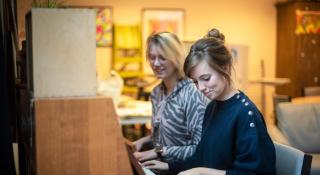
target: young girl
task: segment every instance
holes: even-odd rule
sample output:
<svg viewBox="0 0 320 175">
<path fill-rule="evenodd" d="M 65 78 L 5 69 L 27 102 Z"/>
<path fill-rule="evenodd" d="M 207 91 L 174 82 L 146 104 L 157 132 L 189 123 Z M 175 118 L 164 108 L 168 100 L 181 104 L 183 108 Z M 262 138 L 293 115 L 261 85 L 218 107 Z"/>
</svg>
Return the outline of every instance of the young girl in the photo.
<svg viewBox="0 0 320 175">
<path fill-rule="evenodd" d="M 160 84 L 154 88 L 151 94 L 152 108 L 152 135 L 140 139 L 134 142 L 138 151 L 133 155 L 141 161 L 152 159 L 160 158 L 165 161 L 174 160 L 184 160 L 189 157 L 195 152 L 196 146 L 200 140 L 201 136 L 203 118 L 206 106 L 209 101 L 196 87 L 189 78 L 185 77 L 183 70 L 183 64 L 185 57 L 185 53 L 183 44 L 175 34 L 167 32 L 152 34 L 147 41 L 147 57 L 151 67 L 156 77 L 162 80 Z M 141 151 L 142 145 L 148 142 L 153 142 L 154 148 L 146 151 Z"/>
<path fill-rule="evenodd" d="M 151 169 L 168 170 L 167 174 L 176 174 L 180 172 L 180 175 L 206 174 L 221 175 L 251 174 L 268 175 L 275 174 L 275 149 L 273 143 L 268 134 L 263 117 L 257 108 L 249 98 L 242 92 L 233 87 L 231 81 L 232 58 L 224 43 L 224 37 L 218 30 L 213 29 L 203 38 L 197 41 L 191 48 L 184 65 L 185 74 L 193 79 L 199 90 L 205 94 L 212 101 L 207 107 L 204 118 L 203 127 L 203 134 L 198 146 L 195 155 L 184 161 L 173 161 L 169 163 L 164 163 L 157 161 L 150 161 L 142 163 L 144 166 Z"/>
</svg>

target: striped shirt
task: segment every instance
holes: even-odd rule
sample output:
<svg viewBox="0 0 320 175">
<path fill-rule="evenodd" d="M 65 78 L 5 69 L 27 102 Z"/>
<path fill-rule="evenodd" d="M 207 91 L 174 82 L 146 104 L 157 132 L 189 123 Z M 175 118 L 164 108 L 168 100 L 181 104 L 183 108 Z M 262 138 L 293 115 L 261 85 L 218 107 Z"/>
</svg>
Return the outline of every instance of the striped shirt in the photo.
<svg viewBox="0 0 320 175">
<path fill-rule="evenodd" d="M 201 137 L 203 118 L 206 106 L 210 102 L 196 87 L 192 80 L 186 78 L 179 81 L 170 95 L 166 96 L 165 93 L 165 88 L 162 83 L 155 87 L 151 93 L 152 109 L 152 124 L 153 128 L 152 137 L 154 144 L 161 144 L 166 150 L 164 157 L 164 161 L 179 160 L 184 160 L 192 155 L 195 151 L 197 145 Z"/>
</svg>

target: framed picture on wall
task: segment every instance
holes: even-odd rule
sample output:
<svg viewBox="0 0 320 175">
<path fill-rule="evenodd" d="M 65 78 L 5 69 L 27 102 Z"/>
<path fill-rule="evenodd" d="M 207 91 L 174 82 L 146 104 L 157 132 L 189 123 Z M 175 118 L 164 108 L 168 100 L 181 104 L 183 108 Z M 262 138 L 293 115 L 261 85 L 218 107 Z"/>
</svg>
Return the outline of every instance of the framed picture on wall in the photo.
<svg viewBox="0 0 320 175">
<path fill-rule="evenodd" d="M 153 33 L 158 32 L 166 31 L 175 33 L 178 37 L 182 39 L 184 35 L 184 23 L 185 13 L 183 9 L 158 9 L 146 8 L 142 10 L 142 30 L 143 42 L 144 44 L 146 40 L 149 35 Z"/>
<path fill-rule="evenodd" d="M 146 51 L 146 41 L 148 36 L 153 33 L 165 31 L 174 33 L 181 39 L 183 39 L 184 35 L 185 15 L 185 11 L 182 9 L 173 9 L 146 8 L 142 9 L 142 33 L 143 53 L 147 52 Z M 146 62 L 144 60 L 143 64 L 145 68 L 145 73 L 150 74 L 152 74 L 152 70 L 149 66 L 145 66 Z M 145 60 L 147 59 L 142 59 Z"/>
<path fill-rule="evenodd" d="M 94 7 L 94 8 L 96 11 L 96 43 L 97 47 L 108 47 L 112 46 L 113 35 L 112 30 L 112 23 L 113 25 L 112 16 L 112 8 L 107 6 L 103 7 Z"/>
<path fill-rule="evenodd" d="M 320 33 L 320 12 L 318 11 L 306 11 L 296 10 L 296 30 L 296 34 L 308 34 L 312 33 L 315 34 Z"/>
</svg>

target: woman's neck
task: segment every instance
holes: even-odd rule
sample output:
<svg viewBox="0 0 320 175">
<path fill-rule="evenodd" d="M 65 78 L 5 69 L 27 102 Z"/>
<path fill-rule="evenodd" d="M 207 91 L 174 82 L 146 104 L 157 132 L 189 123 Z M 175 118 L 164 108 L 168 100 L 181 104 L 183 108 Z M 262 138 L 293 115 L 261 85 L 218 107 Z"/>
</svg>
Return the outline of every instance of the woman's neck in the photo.
<svg viewBox="0 0 320 175">
<path fill-rule="evenodd" d="M 174 76 L 175 77 L 171 77 L 167 79 L 164 79 L 163 82 L 166 89 L 165 93 L 167 96 L 172 93 L 175 87 L 178 82 L 178 77 Z"/>
<path fill-rule="evenodd" d="M 223 92 L 216 100 L 220 101 L 224 101 L 227 100 L 233 96 L 237 93 L 238 93 L 240 92 L 231 85 L 227 85 Z"/>
</svg>

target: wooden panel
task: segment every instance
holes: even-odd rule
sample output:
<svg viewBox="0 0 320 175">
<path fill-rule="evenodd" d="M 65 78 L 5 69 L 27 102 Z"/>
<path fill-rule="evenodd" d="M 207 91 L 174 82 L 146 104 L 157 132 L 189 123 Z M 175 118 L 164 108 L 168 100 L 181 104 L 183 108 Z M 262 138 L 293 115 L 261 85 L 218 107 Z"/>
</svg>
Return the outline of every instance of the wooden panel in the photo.
<svg viewBox="0 0 320 175">
<path fill-rule="evenodd" d="M 297 65 L 297 71 L 295 75 L 297 78 L 296 84 L 294 84 L 295 88 L 295 96 L 302 96 L 302 88 L 306 86 L 316 86 L 320 85 L 319 83 L 320 73 L 320 58 L 319 60 L 320 52 L 320 34 L 314 34 L 308 33 L 310 34 L 305 34 L 297 35 L 296 40 L 297 41 L 296 48 L 296 59 L 295 61 Z M 297 3 L 295 8 L 301 10 L 320 11 L 320 2 L 309 3 L 303 2 L 305 3 Z"/>
<path fill-rule="evenodd" d="M 289 95 L 293 97 L 301 96 L 302 87 L 307 86 L 312 86 L 319 85 L 320 71 L 319 67 L 320 65 L 320 58 L 319 60 L 320 51 L 319 46 L 320 48 L 320 34 L 301 34 L 299 35 L 295 34 L 296 24 L 296 10 L 303 10 L 320 11 L 320 2 L 299 2 L 289 1 L 291 2 L 279 3 L 276 5 L 277 9 L 277 49 L 276 72 L 276 77 L 286 78 L 290 78 L 292 83 L 282 86 L 278 86 L 276 89 L 277 94 Z"/>
<path fill-rule="evenodd" d="M 296 54 L 298 55 L 297 62 L 297 66 L 299 74 L 297 75 L 299 78 L 297 84 L 297 90 L 301 93 L 302 88 L 308 86 L 315 86 L 320 85 L 319 83 L 320 73 L 320 34 L 309 34 L 307 35 L 302 35 L 298 37 L 297 38 L 297 49 L 300 53 Z"/>
<path fill-rule="evenodd" d="M 294 6 L 290 5 L 284 4 L 278 4 L 277 7 L 277 48 L 276 71 L 276 77 L 283 78 L 290 78 L 291 82 L 292 83 L 281 86 L 276 87 L 277 94 L 290 95 L 294 94 L 294 87 L 291 85 L 294 84 L 296 80 L 294 75 L 296 71 L 296 68 L 294 60 L 295 60 L 295 32 L 294 34 L 295 28 L 295 17 Z"/>
<path fill-rule="evenodd" d="M 44 174 L 49 175 L 80 175 L 121 174 L 132 174 L 120 127 L 118 123 L 116 114 L 111 99 L 99 98 L 79 98 L 75 99 L 35 99 L 35 133 L 37 172 L 40 175 Z"/>
</svg>

